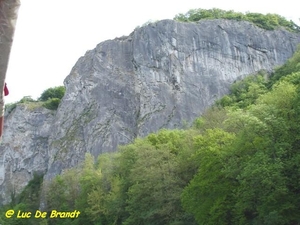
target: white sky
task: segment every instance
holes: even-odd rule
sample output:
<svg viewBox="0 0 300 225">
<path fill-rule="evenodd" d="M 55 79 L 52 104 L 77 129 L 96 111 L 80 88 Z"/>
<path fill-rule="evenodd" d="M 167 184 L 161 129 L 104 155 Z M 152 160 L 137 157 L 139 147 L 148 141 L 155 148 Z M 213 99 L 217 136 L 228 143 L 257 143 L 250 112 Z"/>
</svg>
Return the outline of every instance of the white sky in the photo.
<svg viewBox="0 0 300 225">
<path fill-rule="evenodd" d="M 180 0 L 176 1 L 158 0 L 147 1 L 125 0 L 107 0 L 107 1 L 95 0 L 21 0 L 21 6 L 19 10 L 19 14 L 9 66 L 7 73 L 6 79 L 10 93 L 5 99 L 6 103 L 14 102 L 19 100 L 24 96 L 30 96 L 36 100 L 46 88 L 62 85 L 65 78 L 70 72 L 79 57 L 83 56 L 87 50 L 95 48 L 97 44 L 108 39 L 113 39 L 125 35 L 129 35 L 137 26 L 141 25 L 150 20 L 172 19 L 177 13 L 186 13 L 189 9 L 200 8 L 208 9 L 215 8 L 244 12 L 277 13 L 299 24 L 300 13 L 295 0 L 275 1 L 251 0 L 253 1 L 229 0 L 210 0 L 206 1 L 192 0 Z"/>
</svg>

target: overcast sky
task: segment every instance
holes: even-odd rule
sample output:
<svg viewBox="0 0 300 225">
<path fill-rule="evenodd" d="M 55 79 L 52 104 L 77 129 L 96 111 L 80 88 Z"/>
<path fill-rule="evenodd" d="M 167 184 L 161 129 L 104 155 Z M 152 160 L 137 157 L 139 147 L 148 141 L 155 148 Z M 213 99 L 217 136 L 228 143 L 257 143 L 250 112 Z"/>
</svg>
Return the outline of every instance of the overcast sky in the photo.
<svg viewBox="0 0 300 225">
<path fill-rule="evenodd" d="M 227 1 L 217 0 L 201 1 L 197 0 L 180 0 L 176 1 L 158 0 L 147 1 L 121 0 L 111 0 L 105 1 L 92 0 L 21 0 L 21 6 L 19 10 L 19 15 L 6 79 L 11 94 L 5 98 L 6 103 L 14 102 L 19 100 L 24 96 L 30 96 L 36 100 L 44 90 L 50 87 L 63 85 L 63 81 L 70 72 L 79 57 L 83 56 L 87 50 L 95 48 L 97 44 L 108 39 L 113 39 L 125 35 L 129 35 L 137 26 L 141 25 L 150 20 L 172 19 L 177 13 L 184 13 L 191 9 L 198 8 L 208 9 L 213 8 L 243 12 L 277 13 L 299 24 L 300 13 L 294 0 L 276 1 L 271 2 L 259 0 L 246 1 L 228 0 Z"/>
</svg>

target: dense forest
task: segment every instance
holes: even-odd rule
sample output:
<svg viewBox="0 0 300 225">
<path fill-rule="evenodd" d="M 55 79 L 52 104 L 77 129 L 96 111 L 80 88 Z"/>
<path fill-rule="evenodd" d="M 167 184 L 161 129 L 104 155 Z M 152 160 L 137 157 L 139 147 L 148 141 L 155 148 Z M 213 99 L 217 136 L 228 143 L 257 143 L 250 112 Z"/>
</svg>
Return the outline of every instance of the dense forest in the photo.
<svg viewBox="0 0 300 225">
<path fill-rule="evenodd" d="M 78 225 L 83 224 L 108 225 L 229 225 L 291 225 L 300 224 L 300 80 L 300 47 L 287 63 L 270 74 L 263 71 L 236 82 L 231 87 L 230 93 L 218 101 L 200 117 L 195 120 L 193 126 L 176 130 L 163 130 L 150 134 L 144 138 L 139 138 L 129 145 L 120 146 L 117 152 L 100 155 L 96 160 L 89 153 L 80 167 L 67 170 L 50 181 L 43 181 L 43 176 L 37 174 L 20 195 L 16 196 L 12 193 L 12 203 L 1 208 L 0 224 Z M 45 211 L 49 212 L 54 209 L 58 211 L 80 211 L 78 218 L 70 219 L 51 218 L 39 219 L 31 218 L 27 219 L 5 218 L 5 212 L 10 209 L 35 212 L 40 206 L 42 201 Z"/>
</svg>

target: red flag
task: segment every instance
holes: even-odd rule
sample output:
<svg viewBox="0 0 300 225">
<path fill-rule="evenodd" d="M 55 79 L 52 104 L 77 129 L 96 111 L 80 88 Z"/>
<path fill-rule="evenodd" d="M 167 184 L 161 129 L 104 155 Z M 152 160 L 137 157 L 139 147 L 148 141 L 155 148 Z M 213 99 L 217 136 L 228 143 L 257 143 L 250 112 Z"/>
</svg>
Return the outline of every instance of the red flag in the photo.
<svg viewBox="0 0 300 225">
<path fill-rule="evenodd" d="M 4 94 L 6 97 L 9 93 L 9 91 L 7 87 L 7 84 L 5 82 L 4 90 Z"/>
</svg>

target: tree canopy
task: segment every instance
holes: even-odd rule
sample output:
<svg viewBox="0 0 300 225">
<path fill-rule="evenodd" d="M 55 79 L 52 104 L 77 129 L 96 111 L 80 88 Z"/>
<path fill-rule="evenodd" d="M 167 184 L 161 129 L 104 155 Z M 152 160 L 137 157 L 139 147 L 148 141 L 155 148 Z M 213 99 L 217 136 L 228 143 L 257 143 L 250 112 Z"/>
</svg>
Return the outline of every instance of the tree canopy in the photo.
<svg viewBox="0 0 300 225">
<path fill-rule="evenodd" d="M 181 13 L 175 16 L 174 19 L 175 20 L 183 22 L 196 22 L 200 20 L 207 19 L 226 19 L 242 21 L 248 21 L 253 23 L 259 27 L 268 30 L 273 30 L 282 27 L 290 31 L 296 32 L 300 32 L 300 27 L 291 20 L 289 21 L 283 17 L 277 14 L 273 14 L 267 13 L 269 14 L 254 13 L 250 12 L 244 13 L 236 12 L 232 10 L 228 11 L 216 8 L 210 9 L 204 9 L 198 8 L 200 9 L 190 9 L 187 13 L 183 14 Z"/>
<path fill-rule="evenodd" d="M 38 100 L 41 101 L 47 101 L 48 99 L 55 98 L 62 99 L 63 95 L 64 97 L 65 91 L 65 87 L 63 86 L 59 86 L 57 87 L 49 88 L 44 91 L 41 95 Z"/>
<path fill-rule="evenodd" d="M 65 87 L 63 86 L 59 86 L 57 87 L 49 88 L 44 91 L 41 95 L 38 100 L 43 102 L 42 106 L 46 108 L 51 110 L 55 110 L 58 108 L 59 104 L 65 93 Z"/>
</svg>

